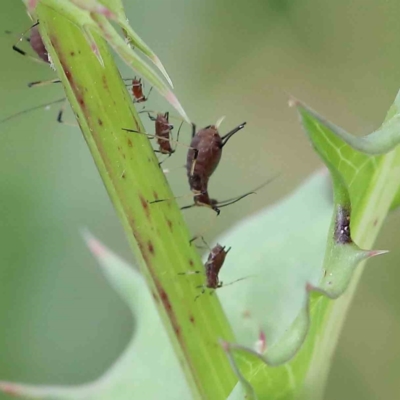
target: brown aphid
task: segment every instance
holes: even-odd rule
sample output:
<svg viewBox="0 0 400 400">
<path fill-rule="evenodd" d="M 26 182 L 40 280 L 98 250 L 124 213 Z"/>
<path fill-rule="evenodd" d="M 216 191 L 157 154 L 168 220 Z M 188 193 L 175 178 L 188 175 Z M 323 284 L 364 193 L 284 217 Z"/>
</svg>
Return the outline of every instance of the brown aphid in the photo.
<svg viewBox="0 0 400 400">
<path fill-rule="evenodd" d="M 233 135 L 245 127 L 246 121 L 223 136 L 220 136 L 216 125 L 210 125 L 196 132 L 195 125 L 193 127 L 192 139 L 187 156 L 186 166 L 189 183 L 190 188 L 194 195 L 194 202 L 196 206 L 206 206 L 213 209 L 219 214 L 219 210 L 216 201 L 210 198 L 208 194 L 208 183 L 211 176 L 219 164 L 222 154 L 222 149 Z"/>
<path fill-rule="evenodd" d="M 133 98 L 134 103 L 140 103 L 145 102 L 147 101 L 152 90 L 152 88 L 151 87 L 147 96 L 144 95 L 143 90 L 144 84 L 143 86 L 142 80 L 135 77 L 132 79 L 128 78 L 123 80 L 126 81 L 130 81 L 132 82 L 126 85 L 131 87 L 131 92 L 133 96 L 134 100 Z"/>
<path fill-rule="evenodd" d="M 210 249 L 210 254 L 209 252 L 208 258 L 204 265 L 206 271 L 192 271 L 184 273 L 179 273 L 179 275 L 198 274 L 205 272 L 206 279 L 206 283 L 197 287 L 202 289 L 201 294 L 195 297 L 195 301 L 202 294 L 204 294 L 206 289 L 213 289 L 215 290 L 223 286 L 223 282 L 219 280 L 219 273 L 224 263 L 226 256 L 231 249 L 230 246 L 226 251 L 226 246 L 222 246 L 218 243 L 214 248 Z M 208 246 L 202 237 L 203 242 Z"/>
<path fill-rule="evenodd" d="M 35 24 L 30 27 L 27 31 L 23 33 L 17 43 L 12 46 L 13 50 L 22 55 L 30 58 L 36 61 L 44 62 L 46 63 L 50 63 L 48 53 L 45 46 L 38 28 L 39 22 L 38 20 Z M 30 37 L 26 39 L 30 44 L 32 49 L 38 56 L 40 60 L 28 55 L 25 51 L 18 47 L 17 44 L 23 40 L 24 40 L 25 36 L 28 31 L 30 31 Z M 9 33 L 11 32 L 6 32 Z"/>
<path fill-rule="evenodd" d="M 176 150 L 172 148 L 170 140 L 171 130 L 173 129 L 173 125 L 169 123 L 169 111 L 164 114 L 158 112 L 156 117 L 154 117 L 150 114 L 148 114 L 150 119 L 155 122 L 155 134 L 159 148 L 159 152 L 162 154 L 172 155 Z"/>
<path fill-rule="evenodd" d="M 154 150 L 155 152 L 170 156 L 176 151 L 176 145 L 175 148 L 172 147 L 172 142 L 177 143 L 175 145 L 182 144 L 178 142 L 180 130 L 184 121 L 182 121 L 179 127 L 176 140 L 171 140 L 172 132 L 171 132 L 174 127 L 169 121 L 169 112 L 161 113 L 157 113 L 156 117 L 152 116 L 149 111 L 144 110 L 139 113 L 147 112 L 150 119 L 155 122 L 155 134 L 149 134 L 130 129 L 122 128 L 124 131 L 139 133 L 147 135 L 150 138 L 156 138 L 157 142 L 159 146 L 159 150 Z M 160 164 L 165 161 L 164 159 Z"/>
<path fill-rule="evenodd" d="M 223 286 L 223 282 L 219 280 L 219 273 L 222 267 L 225 260 L 226 256 L 231 249 L 231 247 L 225 250 L 226 246 L 222 246 L 218 243 L 211 251 L 205 264 L 206 284 L 204 285 L 206 288 L 215 289 L 219 288 Z"/>
</svg>

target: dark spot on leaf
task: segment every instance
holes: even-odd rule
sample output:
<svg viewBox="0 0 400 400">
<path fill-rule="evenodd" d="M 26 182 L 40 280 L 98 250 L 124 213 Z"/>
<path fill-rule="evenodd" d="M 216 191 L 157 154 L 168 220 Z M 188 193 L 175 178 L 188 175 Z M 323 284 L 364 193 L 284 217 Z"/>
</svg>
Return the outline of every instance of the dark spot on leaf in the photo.
<svg viewBox="0 0 400 400">
<path fill-rule="evenodd" d="M 124 171 L 121 176 L 123 178 L 121 179 L 125 179 L 126 176 L 125 171 Z"/>
<path fill-rule="evenodd" d="M 348 244 L 352 243 L 350 228 L 350 214 L 351 212 L 349 208 L 345 208 L 341 206 L 338 206 L 336 217 L 335 226 L 334 238 L 337 244 Z"/>
<path fill-rule="evenodd" d="M 159 287 L 160 291 L 160 297 L 165 309 L 166 309 L 168 313 L 170 313 L 172 309 L 171 302 L 170 304 L 169 298 L 167 294 L 164 289 L 160 288 Z"/>
<path fill-rule="evenodd" d="M 127 141 L 129 147 L 133 147 L 133 144 L 131 140 L 132 139 L 128 139 L 128 143 Z"/>
<path fill-rule="evenodd" d="M 195 319 L 193 315 L 189 315 L 191 316 L 189 318 L 191 323 L 194 324 L 195 324 Z"/>
<path fill-rule="evenodd" d="M 98 122 L 101 127 L 103 125 L 103 121 L 99 118 L 98 117 Z"/>
<path fill-rule="evenodd" d="M 150 219 L 150 214 L 149 205 L 147 201 L 140 195 L 140 200 L 143 208 L 145 212 L 147 218 Z"/>
<path fill-rule="evenodd" d="M 167 223 L 170 230 L 171 231 L 172 231 L 173 225 L 172 221 L 168 219 L 167 218 Z"/>
<path fill-rule="evenodd" d="M 379 220 L 378 219 L 378 218 L 374 220 L 373 225 L 374 227 L 377 226 Z"/>
<path fill-rule="evenodd" d="M 75 52 L 73 51 L 71 51 L 70 54 L 71 56 L 75 56 Z"/>
<path fill-rule="evenodd" d="M 159 198 L 157 192 L 153 191 L 153 195 L 155 200 L 159 200 L 157 199 Z"/>
<path fill-rule="evenodd" d="M 108 88 L 109 89 L 106 75 L 103 75 L 102 77 L 102 81 L 104 89 L 106 89 L 108 92 Z"/>
<path fill-rule="evenodd" d="M 194 264 L 194 263 L 192 259 L 189 259 L 189 263 L 191 267 L 192 266 L 193 268 Z"/>
<path fill-rule="evenodd" d="M 148 249 L 150 253 L 154 255 L 154 247 L 151 241 L 148 241 Z"/>
</svg>

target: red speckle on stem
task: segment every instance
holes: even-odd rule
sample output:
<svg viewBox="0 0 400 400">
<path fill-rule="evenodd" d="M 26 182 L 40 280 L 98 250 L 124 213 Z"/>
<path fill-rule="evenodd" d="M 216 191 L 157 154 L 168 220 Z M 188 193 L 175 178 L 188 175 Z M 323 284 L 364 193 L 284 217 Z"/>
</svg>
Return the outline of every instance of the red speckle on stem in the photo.
<svg viewBox="0 0 400 400">
<path fill-rule="evenodd" d="M 154 255 L 154 247 L 151 241 L 148 241 L 148 249 L 151 254 Z"/>
<path fill-rule="evenodd" d="M 143 198 L 144 197 L 140 195 L 140 199 L 142 207 L 144 210 L 147 218 L 150 219 L 150 214 L 149 205 L 147 201 Z"/>
<path fill-rule="evenodd" d="M 172 233 L 173 224 L 171 220 L 167 219 L 167 223 L 170 230 Z"/>
</svg>

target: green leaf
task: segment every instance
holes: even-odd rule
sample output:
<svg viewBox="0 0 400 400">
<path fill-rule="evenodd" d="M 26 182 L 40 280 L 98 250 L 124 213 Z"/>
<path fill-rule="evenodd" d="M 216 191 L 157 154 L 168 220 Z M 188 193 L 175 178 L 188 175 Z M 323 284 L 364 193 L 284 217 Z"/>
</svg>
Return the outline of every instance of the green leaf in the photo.
<svg viewBox="0 0 400 400">
<path fill-rule="evenodd" d="M 307 393 L 306 398 L 317 398 L 321 394 L 330 359 L 350 296 L 333 303 L 330 299 L 339 298 L 345 291 L 354 290 L 355 284 L 350 286 L 351 279 L 355 273 L 356 283 L 361 271 L 360 262 L 383 251 L 361 250 L 370 248 L 387 213 L 400 184 L 400 155 L 398 149 L 390 150 L 399 142 L 393 133 L 400 132 L 400 118 L 399 97 L 397 97 L 381 129 L 368 136 L 368 155 L 359 151 L 362 147 L 358 139 L 344 135 L 342 130 L 327 122 L 316 113 L 301 103 L 295 102 L 305 129 L 315 149 L 331 172 L 334 190 L 334 207 L 326 245 L 321 247 L 322 233 L 328 229 L 321 226 L 315 229 L 312 224 L 327 217 L 314 203 L 325 204 L 321 196 L 306 199 L 301 203 L 292 198 L 293 206 L 289 211 L 281 204 L 268 216 L 257 215 L 253 222 L 235 229 L 234 234 L 219 241 L 237 251 L 234 261 L 236 268 L 229 263 L 224 270 L 232 280 L 238 277 L 230 275 L 241 270 L 251 275 L 258 271 L 253 283 L 240 283 L 241 289 L 236 289 L 233 296 L 229 288 L 219 294 L 228 316 L 237 320 L 234 325 L 238 344 L 229 344 L 244 375 L 260 398 L 277 399 L 292 399 L 299 395 L 306 380 L 313 393 Z M 265 336 L 265 345 L 261 350 L 255 345 Z M 276 227 L 275 236 L 266 228 L 272 225 Z M 251 321 L 243 321 L 243 315 L 247 315 Z M 280 230 L 285 237 L 280 243 Z M 324 340 L 324 335 L 329 335 L 329 340 Z M 382 151 L 390 151 L 386 154 L 379 155 Z M 300 193 L 312 193 L 305 189 Z M 322 262 L 323 248 L 326 252 Z M 291 262 L 291 267 L 285 268 Z"/>
<path fill-rule="evenodd" d="M 0 390 L 25 398 L 64 400 L 70 399 L 95 400 L 129 400 L 133 398 L 154 399 L 164 398 L 165 393 L 175 399 L 191 399 L 190 391 L 178 361 L 157 313 L 152 296 L 141 274 L 115 255 L 92 236 L 86 232 L 85 237 L 90 250 L 97 260 L 102 272 L 110 284 L 130 309 L 135 320 L 135 330 L 129 343 L 123 354 L 117 360 L 103 375 L 94 381 L 83 385 L 73 386 L 37 386 L 6 382 L 0 382 Z"/>
</svg>

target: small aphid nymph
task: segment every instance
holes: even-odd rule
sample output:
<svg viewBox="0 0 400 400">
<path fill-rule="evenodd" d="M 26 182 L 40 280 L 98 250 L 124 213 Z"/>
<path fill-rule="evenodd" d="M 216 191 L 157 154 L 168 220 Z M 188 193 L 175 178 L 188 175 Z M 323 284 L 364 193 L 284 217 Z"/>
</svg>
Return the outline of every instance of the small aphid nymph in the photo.
<svg viewBox="0 0 400 400">
<path fill-rule="evenodd" d="M 172 155 L 176 150 L 172 148 L 170 140 L 171 130 L 173 129 L 173 125 L 169 123 L 169 111 L 164 114 L 158 112 L 156 118 L 149 114 L 150 119 L 155 122 L 155 134 L 159 148 L 159 152 L 162 154 Z"/>
<path fill-rule="evenodd" d="M 205 264 L 206 283 L 205 287 L 212 289 L 216 289 L 223 286 L 223 282 L 219 280 L 219 273 L 222 267 L 226 257 L 231 248 L 225 249 L 227 247 L 217 244 L 211 251 Z"/>
<path fill-rule="evenodd" d="M 136 103 L 140 103 L 145 102 L 147 101 L 152 90 L 152 88 L 150 88 L 149 92 L 146 97 L 143 92 L 143 89 L 144 85 L 140 77 L 139 79 L 135 77 L 133 79 L 127 78 L 122 80 L 126 81 L 130 81 L 131 82 L 125 85 L 131 87 L 131 92 L 133 96 L 133 102 Z"/>
</svg>

